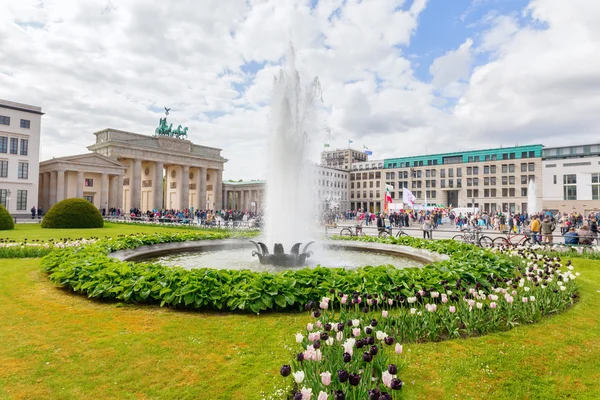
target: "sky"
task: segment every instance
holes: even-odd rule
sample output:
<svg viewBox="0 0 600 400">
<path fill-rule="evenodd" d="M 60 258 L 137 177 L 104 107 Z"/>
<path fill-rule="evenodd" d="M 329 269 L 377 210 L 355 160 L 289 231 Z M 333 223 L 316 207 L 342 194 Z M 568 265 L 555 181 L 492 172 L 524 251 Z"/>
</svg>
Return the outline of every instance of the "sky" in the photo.
<svg viewBox="0 0 600 400">
<path fill-rule="evenodd" d="M 0 98 L 41 106 L 45 113 L 42 124 L 41 159 L 84 153 L 94 141 L 93 132 L 110 128 L 152 135 L 166 107 L 171 108 L 168 122 L 189 127 L 189 138 L 195 143 L 220 148 L 227 161 L 223 179 L 264 179 L 266 174 L 272 83 L 292 45 L 295 50 L 298 70 L 307 82 L 317 75 L 322 88 L 312 132 L 308 132 L 316 161 L 326 142 L 330 149 L 351 147 L 372 150 L 374 159 L 527 144 L 561 145 L 597 143 L 600 115 L 600 0 L 179 0 L 175 2 L 143 0 L 0 0 Z"/>
</svg>

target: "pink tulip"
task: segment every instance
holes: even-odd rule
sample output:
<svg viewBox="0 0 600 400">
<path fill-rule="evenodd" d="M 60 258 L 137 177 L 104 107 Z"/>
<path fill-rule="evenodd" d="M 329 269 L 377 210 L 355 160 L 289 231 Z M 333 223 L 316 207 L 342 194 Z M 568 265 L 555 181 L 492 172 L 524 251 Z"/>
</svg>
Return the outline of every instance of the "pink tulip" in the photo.
<svg viewBox="0 0 600 400">
<path fill-rule="evenodd" d="M 327 400 L 328 396 L 326 392 L 322 391 L 320 391 L 318 396 L 317 400 Z"/>
<path fill-rule="evenodd" d="M 495 302 L 491 302 L 490 304 L 490 308 L 493 309 L 497 308 L 497 304 Z"/>
<path fill-rule="evenodd" d="M 347 295 L 343 295 L 341 299 L 341 304 L 345 304 L 344 305 L 347 303 L 348 297 Z"/>
<path fill-rule="evenodd" d="M 448 298 L 446 294 L 442 294 L 441 297 L 441 301 L 442 303 L 446 303 L 448 302 Z"/>
<path fill-rule="evenodd" d="M 388 299 L 388 303 L 391 307 L 393 304 L 393 299 Z"/>
<path fill-rule="evenodd" d="M 308 388 L 303 387 L 301 390 L 302 398 L 302 400 L 310 400 L 310 399 L 312 395 L 312 388 L 306 389 Z"/>
<path fill-rule="evenodd" d="M 313 330 L 314 326 L 312 323 L 308 323 L 307 326 L 307 331 L 309 331 L 309 332 Z"/>
<path fill-rule="evenodd" d="M 387 310 L 383 310 L 382 313 L 382 317 L 384 318 L 388 318 L 388 312 Z"/>
<path fill-rule="evenodd" d="M 467 301 L 467 302 L 470 307 L 473 307 L 475 305 L 475 301 L 471 299 Z"/>
<path fill-rule="evenodd" d="M 382 374 L 382 381 L 385 386 L 389 388 L 391 388 L 391 382 L 393 378 L 393 374 L 392 376 L 386 369 Z"/>
<path fill-rule="evenodd" d="M 328 303 L 323 301 L 320 304 L 320 308 L 324 310 L 328 309 Z"/>
<path fill-rule="evenodd" d="M 323 326 L 322 322 L 319 320 L 316 322 L 316 326 L 319 328 L 322 328 Z"/>
<path fill-rule="evenodd" d="M 321 380 L 324 386 L 329 386 L 331 382 L 331 373 L 327 371 L 320 374 L 321 376 Z"/>
<path fill-rule="evenodd" d="M 352 331 L 353 335 L 356 337 L 360 336 L 360 329 L 358 328 L 354 328 Z"/>
<path fill-rule="evenodd" d="M 402 354 L 403 350 L 403 346 L 401 344 L 397 343 L 396 342 L 395 349 L 395 353 L 398 354 Z"/>
<path fill-rule="evenodd" d="M 523 303 L 527 303 L 528 302 L 528 298 L 527 297 L 523 297 L 522 300 Z"/>
<path fill-rule="evenodd" d="M 455 306 L 450 306 L 448 310 L 450 313 L 455 313 L 456 311 L 456 310 Z"/>
</svg>

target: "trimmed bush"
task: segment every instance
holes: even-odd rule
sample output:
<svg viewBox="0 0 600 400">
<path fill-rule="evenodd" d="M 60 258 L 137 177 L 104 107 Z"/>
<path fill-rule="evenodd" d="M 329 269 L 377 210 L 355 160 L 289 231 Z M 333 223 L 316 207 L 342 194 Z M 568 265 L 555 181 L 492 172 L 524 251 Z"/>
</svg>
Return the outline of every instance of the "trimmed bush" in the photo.
<svg viewBox="0 0 600 400">
<path fill-rule="evenodd" d="M 50 228 L 55 229 L 60 228 L 64 229 L 83 228 L 98 228 L 103 227 L 104 223 L 103 217 L 99 211 L 93 204 L 86 200 L 78 198 L 71 198 L 59 202 L 52 207 L 43 218 L 42 224 L 42 228 Z"/>
<path fill-rule="evenodd" d="M 14 228 L 14 224 L 12 216 L 10 215 L 8 211 L 4 206 L 0 204 L 0 230 L 10 230 Z"/>
</svg>

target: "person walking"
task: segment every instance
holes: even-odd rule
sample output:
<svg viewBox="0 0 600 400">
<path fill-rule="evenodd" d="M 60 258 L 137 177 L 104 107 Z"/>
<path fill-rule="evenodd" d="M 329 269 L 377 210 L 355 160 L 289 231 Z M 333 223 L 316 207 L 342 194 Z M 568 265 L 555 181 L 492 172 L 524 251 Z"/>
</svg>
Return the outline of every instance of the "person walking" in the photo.
<svg viewBox="0 0 600 400">
<path fill-rule="evenodd" d="M 538 216 L 533 216 L 532 219 L 531 226 L 530 226 L 532 237 L 532 241 L 534 245 L 540 243 L 539 232 L 540 234 L 540 223 L 537 217 Z"/>
<path fill-rule="evenodd" d="M 423 230 L 423 239 L 431 239 L 431 235 L 432 225 L 429 217 L 425 217 L 422 228 Z"/>
<path fill-rule="evenodd" d="M 556 227 L 555 223 L 551 221 L 550 217 L 549 216 L 545 216 L 544 220 L 541 224 L 541 231 L 543 236 L 543 240 L 544 244 L 552 244 L 553 240 L 553 238 L 552 234 Z"/>
</svg>

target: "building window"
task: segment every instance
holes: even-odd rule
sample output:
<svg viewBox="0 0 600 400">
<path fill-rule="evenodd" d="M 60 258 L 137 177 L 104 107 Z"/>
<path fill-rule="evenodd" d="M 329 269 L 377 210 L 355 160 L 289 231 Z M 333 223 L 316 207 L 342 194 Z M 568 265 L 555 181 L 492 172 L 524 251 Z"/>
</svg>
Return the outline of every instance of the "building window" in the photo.
<svg viewBox="0 0 600 400">
<path fill-rule="evenodd" d="M 527 172 L 527 164 L 525 163 L 521 163 L 521 172 Z"/>
<path fill-rule="evenodd" d="M 534 158 L 535 156 L 535 151 L 529 151 L 529 158 Z"/>
<path fill-rule="evenodd" d="M 527 188 L 521 188 L 521 197 L 527 197 L 528 193 L 527 195 Z"/>
<path fill-rule="evenodd" d="M 0 204 L 5 207 L 7 207 L 7 195 L 8 189 L 0 189 Z"/>
<path fill-rule="evenodd" d="M 508 183 L 508 177 L 506 176 L 502 176 L 501 181 L 502 179 L 502 185 L 507 185 Z"/>
<path fill-rule="evenodd" d="M 496 172 L 496 167 L 497 166 L 494 165 L 490 166 L 490 172 L 491 174 L 495 174 Z"/>
<path fill-rule="evenodd" d="M 467 175 L 472 175 L 472 167 L 467 167 Z"/>
<path fill-rule="evenodd" d="M 489 191 L 490 193 L 489 189 L 484 189 L 484 197 L 487 198 L 489 197 Z"/>
<path fill-rule="evenodd" d="M 564 195 L 564 200 L 577 200 L 576 174 L 569 174 L 563 176 L 563 180 L 564 188 L 563 187 Z"/>
<path fill-rule="evenodd" d="M 20 127 L 26 129 L 30 129 L 30 120 L 21 119 L 20 122 Z"/>
<path fill-rule="evenodd" d="M 93 204 L 94 202 L 94 196 L 92 195 L 85 195 L 83 198 L 83 199 L 88 201 Z"/>
<path fill-rule="evenodd" d="M 8 161 L 0 161 L 0 178 L 7 178 L 8 174 Z"/>
<path fill-rule="evenodd" d="M 489 174 L 490 172 L 490 167 L 488 166 L 484 166 L 484 174 Z"/>
<path fill-rule="evenodd" d="M 85 180 L 85 187 L 93 187 L 93 179 L 88 179 L 90 178 L 86 179 Z"/>
<path fill-rule="evenodd" d="M 507 197 L 508 195 L 508 190 L 507 188 L 503 188 L 502 191 L 502 197 Z"/>
<path fill-rule="evenodd" d="M 10 125 L 10 117 L 0 115 L 0 125 Z"/>
<path fill-rule="evenodd" d="M 515 183 L 515 176 L 509 176 L 509 183 L 510 185 L 514 185 Z"/>
<path fill-rule="evenodd" d="M 509 171 L 510 173 L 514 173 L 515 171 L 515 164 L 510 164 L 509 167 Z"/>
<path fill-rule="evenodd" d="M 28 155 L 28 140 L 26 139 L 21 139 L 20 154 L 21 155 Z"/>
<path fill-rule="evenodd" d="M 496 177 L 490 177 L 490 185 L 494 186 L 495 184 L 496 186 Z"/>
<path fill-rule="evenodd" d="M 18 154 L 18 145 L 19 139 L 17 138 L 10 138 L 10 154 Z"/>
<path fill-rule="evenodd" d="M 490 178 L 488 177 L 484 177 L 484 186 L 489 186 L 490 180 Z"/>
<path fill-rule="evenodd" d="M 491 197 L 496 197 L 496 189 L 491 189 L 490 191 Z"/>
<path fill-rule="evenodd" d="M 27 190 L 17 190 L 17 210 L 26 210 L 27 208 Z"/>
<path fill-rule="evenodd" d="M 530 163 L 529 162 L 528 167 L 529 172 L 531 172 L 535 171 L 535 165 L 534 163 Z"/>
<path fill-rule="evenodd" d="M 473 182 L 472 184 L 472 178 L 467 178 L 467 185 L 468 187 L 472 186 Z"/>
<path fill-rule="evenodd" d="M 515 188 L 510 188 L 509 191 L 509 196 L 511 197 L 515 197 Z"/>
<path fill-rule="evenodd" d="M 525 184 L 524 185 L 528 184 L 527 177 L 527 175 L 522 175 L 521 178 L 521 184 Z"/>
<path fill-rule="evenodd" d="M 553 175 L 553 184 L 557 184 L 557 175 Z"/>
<path fill-rule="evenodd" d="M 477 175 L 479 174 L 478 169 L 478 167 L 476 166 L 474 167 L 473 168 L 473 175 Z"/>
<path fill-rule="evenodd" d="M 18 169 L 18 179 L 28 179 L 28 163 L 23 162 L 19 162 Z"/>
<path fill-rule="evenodd" d="M 471 198 L 472 196 L 472 189 L 467 189 L 467 197 Z"/>
<path fill-rule="evenodd" d="M 502 172 L 503 174 L 508 172 L 508 166 L 507 164 L 503 164 L 502 167 Z"/>
<path fill-rule="evenodd" d="M 592 200 L 600 200 L 600 173 L 593 173 L 592 176 Z"/>
<path fill-rule="evenodd" d="M 7 153 L 8 149 L 8 137 L 4 136 L 0 136 L 0 153 Z"/>
</svg>

